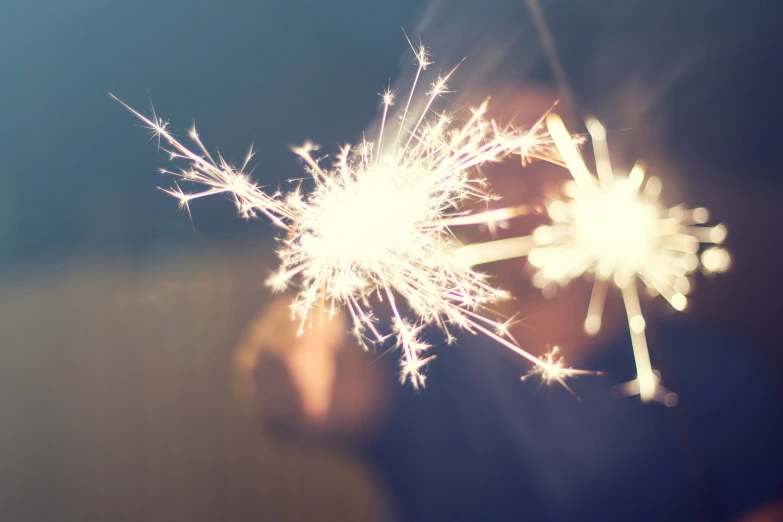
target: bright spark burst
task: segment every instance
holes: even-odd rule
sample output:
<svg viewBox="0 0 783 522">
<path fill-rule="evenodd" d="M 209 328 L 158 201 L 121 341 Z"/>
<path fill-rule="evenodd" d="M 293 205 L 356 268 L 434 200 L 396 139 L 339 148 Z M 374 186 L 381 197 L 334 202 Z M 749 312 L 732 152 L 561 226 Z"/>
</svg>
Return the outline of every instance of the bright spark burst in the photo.
<svg viewBox="0 0 783 522">
<path fill-rule="evenodd" d="M 584 325 L 585 332 L 593 336 L 600 330 L 607 289 L 610 283 L 619 288 L 625 305 L 637 370 L 637 379 L 624 388 L 630 393 L 638 393 L 644 402 L 661 396 L 668 403 L 672 398 L 661 387 L 650 361 L 645 332 L 646 324 L 641 307 L 637 288 L 639 279 L 651 295 L 661 295 L 677 310 L 684 311 L 692 284 L 690 276 L 701 266 L 703 272 L 725 272 L 731 263 L 728 252 L 719 246 L 711 246 L 698 256 L 702 244 L 720 245 L 726 236 L 725 225 L 701 226 L 709 220 L 709 212 L 704 208 L 686 209 L 682 206 L 664 208 L 659 201 L 661 182 L 653 176 L 644 183 L 645 166 L 639 161 L 626 177 L 615 174 L 611 167 L 604 128 L 596 119 L 588 120 L 587 125 L 592 138 L 596 161 L 597 178 L 589 171 L 559 116 L 551 113 L 547 118 L 547 127 L 573 177 L 564 190 L 569 199 L 552 201 L 547 208 L 552 224 L 537 228 L 532 235 L 465 247 L 461 254 L 463 264 L 472 265 L 513 257 L 528 256 L 528 260 L 537 270 L 533 277 L 533 284 L 540 288 L 566 284 L 588 272 L 594 275 L 594 285 Z"/>
<path fill-rule="evenodd" d="M 448 89 L 447 83 L 456 69 L 439 76 L 432 84 L 419 111 L 412 104 L 422 72 L 432 63 L 425 47 L 412 45 L 419 66 L 392 142 L 387 139 L 388 114 L 395 98 L 390 88 L 381 94 L 383 115 L 375 142 L 364 139 L 355 147 L 345 146 L 329 166 L 313 154 L 319 147 L 309 142 L 291 150 L 302 158 L 313 185 L 308 191 L 302 183 L 291 192 L 268 194 L 245 173 L 253 154 L 251 149 L 240 167 L 235 167 L 220 156 L 212 157 L 202 143 L 194 127 L 189 133 L 199 153 L 184 147 L 157 117 L 150 119 L 122 103 L 166 144 L 172 160 L 184 161 L 185 166 L 176 171 L 161 171 L 206 188 L 198 192 L 184 192 L 178 185 L 165 191 L 179 200 L 181 207 L 189 213 L 191 201 L 208 195 L 228 194 L 244 218 L 264 215 L 286 231 L 278 250 L 281 265 L 268 282 L 276 292 L 295 286 L 297 291 L 292 308 L 304 329 L 313 312 L 333 313 L 338 306 L 348 311 L 353 321 L 353 333 L 362 344 L 382 343 L 391 335 L 401 351 L 401 381 L 409 381 L 417 388 L 425 384 L 424 367 L 434 357 L 426 355 L 429 347 L 422 339 L 421 330 L 430 325 L 440 328 L 451 342 L 453 327 L 487 335 L 540 367 L 547 380 L 561 382 L 573 372 L 558 363 L 539 359 L 521 349 L 507 334 L 506 324 L 492 317 L 488 306 L 508 295 L 487 283 L 486 276 L 454 261 L 455 243 L 449 227 L 486 222 L 490 217 L 470 214 L 464 210 L 469 204 L 490 198 L 478 168 L 517 153 L 524 161 L 544 155 L 552 142 L 541 121 L 528 130 L 498 124 L 486 116 L 487 100 L 461 122 L 450 112 L 435 113 L 432 106 Z M 385 301 L 391 310 L 389 329 L 382 328 L 372 309 L 372 301 Z M 414 319 L 406 319 L 401 301 L 413 312 Z"/>
</svg>

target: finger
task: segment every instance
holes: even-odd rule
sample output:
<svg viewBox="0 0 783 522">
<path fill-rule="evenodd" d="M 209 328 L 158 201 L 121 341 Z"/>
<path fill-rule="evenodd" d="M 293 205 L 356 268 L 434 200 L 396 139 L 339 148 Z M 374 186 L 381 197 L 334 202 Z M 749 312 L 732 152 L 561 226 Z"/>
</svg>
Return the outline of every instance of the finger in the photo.
<svg viewBox="0 0 783 522">
<path fill-rule="evenodd" d="M 286 346 L 291 347 L 296 341 L 296 331 L 297 325 L 293 319 L 290 308 L 290 300 L 286 298 L 276 298 L 251 321 L 234 352 L 235 387 L 238 394 L 243 397 L 251 396 L 254 389 L 252 374 L 260 354 L 263 351 L 278 353 L 282 352 Z"/>
</svg>

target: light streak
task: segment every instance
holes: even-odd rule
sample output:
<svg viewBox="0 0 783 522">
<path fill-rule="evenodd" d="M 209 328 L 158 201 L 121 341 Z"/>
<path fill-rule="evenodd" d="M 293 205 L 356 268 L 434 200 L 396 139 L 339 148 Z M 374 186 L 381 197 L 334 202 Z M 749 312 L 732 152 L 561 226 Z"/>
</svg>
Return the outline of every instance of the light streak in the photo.
<svg viewBox="0 0 783 522">
<path fill-rule="evenodd" d="M 474 215 L 465 210 L 473 203 L 497 198 L 488 193 L 478 167 L 518 154 L 524 163 L 534 157 L 545 157 L 552 144 L 541 120 L 528 130 L 509 125 L 502 126 L 487 117 L 488 99 L 460 121 L 453 112 L 435 112 L 433 105 L 448 89 L 447 83 L 456 69 L 440 75 L 432 84 L 419 111 L 414 103 L 422 71 L 432 64 L 425 46 L 411 44 L 419 66 L 395 133 L 386 119 L 395 99 L 390 88 L 381 94 L 383 113 L 376 142 L 363 139 L 356 147 L 345 146 L 330 165 L 313 154 L 319 147 L 309 142 L 291 150 L 301 158 L 311 179 L 300 182 L 294 190 L 269 194 L 245 173 L 253 155 L 252 147 L 239 168 L 219 156 L 213 157 L 203 145 L 194 127 L 189 134 L 199 152 L 193 152 L 179 142 L 156 116 L 150 119 L 126 105 L 165 145 L 172 159 L 185 163 L 179 170 L 161 170 L 186 182 L 202 186 L 202 191 L 186 192 L 177 185 L 164 191 L 178 199 L 182 209 L 190 213 L 190 203 L 199 198 L 219 194 L 228 194 L 243 217 L 265 216 L 284 230 L 278 250 L 280 266 L 267 282 L 276 292 L 295 287 L 292 312 L 300 321 L 300 334 L 308 325 L 314 312 L 331 313 L 344 308 L 352 320 L 352 332 L 363 345 L 380 344 L 392 336 L 401 352 L 401 381 L 409 381 L 417 388 L 425 384 L 424 366 L 434 357 L 426 355 L 430 346 L 422 340 L 422 330 L 429 325 L 439 328 L 453 342 L 452 328 L 485 334 L 533 363 L 548 380 L 562 382 L 576 372 L 559 363 L 536 358 L 511 341 L 504 323 L 489 308 L 508 294 L 490 285 L 485 275 L 463 265 L 454 255 L 457 244 L 449 227 L 492 221 L 502 214 L 506 219 L 527 211 L 522 206 Z M 373 311 L 381 300 L 390 310 L 385 328 Z M 413 319 L 406 317 L 403 309 L 409 309 Z M 390 135 L 397 135 L 391 143 L 384 140 Z"/>
<path fill-rule="evenodd" d="M 583 328 L 588 335 L 595 335 L 600 329 L 608 286 L 612 284 L 620 289 L 626 312 L 638 377 L 625 390 L 630 393 L 638 393 L 644 402 L 659 398 L 668 405 L 673 402 L 672 394 L 666 393 L 652 367 L 645 334 L 646 324 L 638 294 L 638 281 L 643 284 L 651 295 L 662 295 L 675 310 L 683 311 L 688 304 L 687 295 L 692 287 L 691 276 L 701 266 L 703 272 L 725 272 L 731 263 L 729 253 L 719 246 L 710 246 L 698 257 L 702 244 L 721 245 L 726 235 L 725 225 L 703 226 L 709 219 L 709 213 L 705 208 L 685 209 L 682 205 L 664 209 L 659 200 L 661 182 L 653 176 L 644 183 L 645 167 L 640 161 L 626 176 L 616 174 L 611 167 L 604 127 L 595 119 L 588 120 L 587 126 L 592 138 L 596 162 L 597 177 L 590 172 L 559 116 L 551 113 L 547 118 L 547 126 L 573 179 L 566 187 L 567 200 L 553 200 L 546 209 L 553 223 L 536 229 L 532 235 L 466 246 L 457 254 L 464 264 L 471 265 L 524 256 L 536 270 L 531 282 L 541 289 L 564 284 L 590 273 L 595 280 Z"/>
</svg>

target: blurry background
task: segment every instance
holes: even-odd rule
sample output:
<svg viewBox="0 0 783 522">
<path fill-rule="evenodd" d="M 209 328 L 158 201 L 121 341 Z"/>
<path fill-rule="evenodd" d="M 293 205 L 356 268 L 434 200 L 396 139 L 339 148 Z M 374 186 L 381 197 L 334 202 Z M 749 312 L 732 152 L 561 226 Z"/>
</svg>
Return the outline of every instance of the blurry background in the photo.
<svg viewBox="0 0 783 522">
<path fill-rule="evenodd" d="M 377 115 L 378 91 L 411 71 L 411 56 L 400 27 L 429 44 L 437 63 L 445 68 L 468 55 L 453 87 L 480 94 L 555 83 L 524 2 L 513 0 L 467 1 L 294 0 L 259 2 L 52 0 L 35 3 L 10 0 L 0 6 L 0 520 L 370 520 L 383 510 L 371 474 L 350 457 L 316 448 L 294 447 L 263 435 L 232 395 L 231 351 L 268 296 L 262 283 L 274 262 L 272 229 L 266 222 L 237 220 L 233 205 L 216 197 L 193 205 L 194 224 L 176 212 L 176 202 L 154 188 L 169 183 L 155 171 L 166 162 L 129 114 L 106 95 L 111 91 L 136 108 L 154 107 L 182 137 L 195 116 L 203 141 L 229 158 L 241 158 L 252 139 L 256 145 L 256 176 L 273 187 L 302 172 L 287 146 L 311 139 L 329 149 L 355 140 Z M 782 185 L 777 151 L 783 104 L 777 88 L 783 62 L 776 25 L 781 11 L 775 2 L 711 0 L 541 0 L 579 108 L 602 118 L 627 160 L 645 156 L 665 182 L 664 200 L 706 206 L 730 227 L 728 244 L 734 259 L 732 272 L 696 289 L 692 314 L 750 332 L 767 351 L 760 355 L 779 365 L 777 303 L 783 287 L 778 260 L 783 252 L 776 238 Z"/>
</svg>

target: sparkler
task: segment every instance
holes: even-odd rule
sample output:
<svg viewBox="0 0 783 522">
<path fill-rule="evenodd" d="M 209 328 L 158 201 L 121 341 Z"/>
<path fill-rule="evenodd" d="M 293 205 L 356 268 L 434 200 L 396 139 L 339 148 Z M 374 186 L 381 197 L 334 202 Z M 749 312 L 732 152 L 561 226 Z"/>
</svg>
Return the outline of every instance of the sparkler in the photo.
<svg viewBox="0 0 783 522">
<path fill-rule="evenodd" d="M 449 227 L 487 222 L 498 213 L 470 214 L 465 210 L 469 204 L 494 198 L 485 189 L 485 183 L 477 169 L 484 164 L 500 161 L 512 154 L 520 155 L 523 162 L 546 154 L 551 141 L 541 121 L 528 130 L 498 124 L 486 116 L 487 100 L 472 111 L 468 118 L 460 123 L 452 112 L 434 113 L 433 104 L 448 90 L 447 83 L 456 69 L 437 77 L 418 111 L 413 102 L 422 73 L 432 64 L 425 46 L 412 44 L 418 68 L 392 142 L 388 140 L 387 117 L 396 95 L 390 88 L 381 94 L 383 115 L 375 142 L 364 139 L 356 147 L 344 146 L 330 167 L 314 154 L 319 148 L 310 142 L 291 150 L 303 160 L 312 188 L 307 192 L 302 181 L 293 191 L 269 194 L 245 173 L 253 154 L 252 147 L 239 168 L 208 152 L 194 128 L 189 133 L 199 152 L 191 152 L 168 131 L 166 124 L 153 113 L 152 120 L 126 105 L 167 148 L 172 160 L 185 162 L 183 168 L 161 171 L 206 188 L 197 192 L 184 192 L 178 184 L 164 191 L 178 199 L 182 209 L 190 213 L 190 203 L 201 197 L 227 193 L 243 217 L 263 215 L 285 231 L 278 250 L 280 266 L 267 282 L 277 292 L 295 285 L 297 292 L 291 309 L 300 320 L 300 334 L 315 310 L 333 314 L 338 306 L 348 311 L 353 323 L 352 332 L 365 347 L 394 338 L 401 353 L 401 379 L 419 387 L 425 383 L 424 367 L 432 358 L 420 332 L 427 326 L 436 326 L 453 342 L 452 327 L 486 335 L 532 362 L 548 381 L 564 382 L 567 377 L 585 372 L 565 367 L 560 360 L 538 359 L 519 347 L 508 334 L 508 323 L 491 314 L 489 305 L 508 296 L 488 283 L 485 275 L 459 264 L 454 256 L 456 245 Z M 383 329 L 371 308 L 373 300 L 385 301 L 390 309 L 390 328 Z M 512 217 L 525 209 L 503 209 L 505 217 Z M 401 301 L 412 311 L 414 319 L 406 318 Z"/>
<path fill-rule="evenodd" d="M 645 166 L 639 161 L 626 177 L 616 175 L 610 163 L 605 130 L 596 119 L 588 120 L 587 125 L 594 146 L 597 179 L 588 169 L 559 116 L 551 113 L 547 118 L 547 126 L 573 178 L 566 186 L 567 201 L 556 200 L 550 203 L 547 210 L 553 224 L 537 228 L 532 235 L 464 247 L 459 255 L 464 265 L 475 265 L 502 259 L 525 256 L 536 271 L 531 282 L 539 288 L 565 284 L 588 273 L 594 275 L 594 284 L 584 325 L 585 332 L 593 336 L 600 330 L 607 289 L 611 283 L 620 289 L 625 306 L 638 377 L 624 386 L 624 394 L 638 394 L 645 403 L 655 398 L 670 401 L 650 360 L 645 333 L 646 324 L 640 304 L 637 280 L 641 281 L 651 295 L 662 295 L 675 310 L 682 311 L 687 307 L 687 297 L 692 285 L 690 276 L 701 266 L 703 272 L 725 272 L 730 266 L 730 255 L 720 246 L 726 235 L 725 225 L 703 226 L 710 218 L 706 208 L 686 209 L 681 205 L 665 209 L 658 201 L 662 183 L 653 176 L 644 183 Z M 702 244 L 714 245 L 705 250 L 698 256 Z"/>
</svg>

